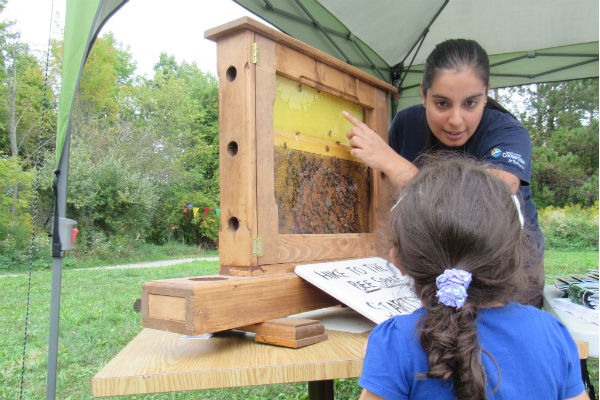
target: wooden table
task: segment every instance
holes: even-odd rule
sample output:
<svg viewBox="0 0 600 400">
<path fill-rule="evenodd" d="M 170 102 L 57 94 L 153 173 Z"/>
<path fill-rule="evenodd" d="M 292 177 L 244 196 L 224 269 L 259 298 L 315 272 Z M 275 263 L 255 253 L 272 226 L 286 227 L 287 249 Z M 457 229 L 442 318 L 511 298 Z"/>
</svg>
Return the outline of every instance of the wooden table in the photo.
<svg viewBox="0 0 600 400">
<path fill-rule="evenodd" d="M 209 339 L 187 339 L 178 334 L 144 328 L 132 341 L 92 379 L 92 390 L 94 397 L 208 389 L 309 381 L 309 397 L 317 399 L 333 398 L 333 379 L 357 377 L 361 374 L 363 358 L 363 347 L 369 334 L 327 330 L 328 337 L 326 341 L 298 349 L 291 349 L 256 343 L 250 334 L 232 331 L 217 335 Z"/>
</svg>

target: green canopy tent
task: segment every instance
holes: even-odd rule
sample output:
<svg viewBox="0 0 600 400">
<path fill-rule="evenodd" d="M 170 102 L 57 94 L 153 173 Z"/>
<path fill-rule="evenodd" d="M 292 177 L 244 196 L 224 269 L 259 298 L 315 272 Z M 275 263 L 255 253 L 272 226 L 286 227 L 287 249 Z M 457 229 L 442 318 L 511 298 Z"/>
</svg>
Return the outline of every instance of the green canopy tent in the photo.
<svg viewBox="0 0 600 400">
<path fill-rule="evenodd" d="M 72 110 L 79 84 L 80 76 L 92 46 L 100 30 L 109 17 L 117 11 L 127 0 L 67 0 L 64 34 L 64 43 L 63 66 L 59 104 L 56 146 L 56 162 L 54 188 L 54 200 L 55 208 L 53 224 L 52 243 L 53 270 L 51 304 L 46 399 L 54 399 L 56 390 L 56 375 L 60 305 L 60 298 L 62 275 L 62 260 L 64 252 L 72 242 L 67 228 L 69 221 L 66 217 L 66 207 L 67 185 L 69 161 L 70 121 Z"/>
<path fill-rule="evenodd" d="M 402 107 L 419 101 L 418 87 L 425 57 L 438 42 L 451 37 L 472 38 L 481 43 L 490 56 L 492 87 L 504 87 L 524 84 L 585 78 L 598 76 L 598 0 L 580 0 L 575 3 L 562 0 L 379 0 L 370 2 L 362 0 L 233 0 L 282 31 L 398 87 L 400 96 L 393 107 Z M 66 209 L 66 200 L 69 157 L 70 118 L 82 70 L 96 36 L 107 19 L 128 1 L 126 0 L 67 0 L 62 81 L 59 106 L 56 151 L 55 208 L 52 248 L 53 260 L 53 276 L 47 392 L 47 400 L 55 396 L 62 257 L 70 242 Z"/>
<path fill-rule="evenodd" d="M 418 0 L 380 0 L 368 2 L 360 0 L 233 0 L 284 32 L 398 87 L 400 108 L 420 101 L 419 87 L 425 59 L 437 43 L 449 38 L 468 38 L 477 40 L 490 55 L 492 87 L 496 88 L 543 82 L 561 81 L 598 76 L 598 0 L 581 0 L 574 3 L 561 0 Z"/>
</svg>

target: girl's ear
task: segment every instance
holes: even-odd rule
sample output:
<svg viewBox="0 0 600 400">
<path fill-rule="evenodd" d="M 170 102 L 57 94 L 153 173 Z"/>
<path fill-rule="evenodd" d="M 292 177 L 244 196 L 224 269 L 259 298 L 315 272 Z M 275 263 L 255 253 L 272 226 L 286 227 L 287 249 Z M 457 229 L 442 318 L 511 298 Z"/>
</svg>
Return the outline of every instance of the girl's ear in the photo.
<svg viewBox="0 0 600 400">
<path fill-rule="evenodd" d="M 422 99 L 423 105 L 425 105 L 425 96 L 423 90 L 423 84 L 421 81 L 419 88 L 420 86 L 420 91 Z"/>
<path fill-rule="evenodd" d="M 398 261 L 396 248 L 392 247 L 389 252 L 389 256 L 391 261 L 398 270 L 400 271 L 401 275 L 407 275 L 401 266 L 401 265 Z"/>
</svg>

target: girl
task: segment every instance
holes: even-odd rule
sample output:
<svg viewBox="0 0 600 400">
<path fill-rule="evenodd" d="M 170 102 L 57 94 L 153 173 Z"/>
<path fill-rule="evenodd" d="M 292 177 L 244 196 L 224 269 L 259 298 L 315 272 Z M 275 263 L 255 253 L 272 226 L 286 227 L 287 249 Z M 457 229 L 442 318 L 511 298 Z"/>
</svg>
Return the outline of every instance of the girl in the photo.
<svg viewBox="0 0 600 400">
<path fill-rule="evenodd" d="M 418 166 L 415 162 L 421 154 L 437 150 L 449 150 L 470 155 L 489 164 L 491 171 L 503 180 L 511 189 L 513 193 L 518 193 L 524 211 L 527 229 L 532 235 L 530 252 L 537 254 L 525 267 L 528 285 L 514 297 L 516 301 L 541 307 L 544 279 L 543 256 L 543 237 L 538 225 L 536 208 L 531 199 L 529 184 L 531 173 L 531 143 L 528 132 L 514 117 L 488 96 L 490 68 L 487 54 L 474 40 L 454 39 L 438 44 L 426 61 L 421 88 L 423 104 L 407 108 L 396 115 L 389 130 L 389 145 L 363 123 L 347 113 L 343 113 L 354 126 L 347 134 L 352 148 L 352 155 L 361 159 L 369 166 L 384 173 L 397 189 L 407 183 L 418 171 Z"/>
<path fill-rule="evenodd" d="M 394 317 L 378 325 L 370 335 L 359 385 L 364 388 L 361 400 L 382 399 L 587 399 L 581 377 L 577 347 L 566 328 L 553 316 L 534 307 L 509 302 L 512 291 L 519 285 L 522 259 L 527 257 L 524 246 L 525 235 L 509 187 L 489 170 L 472 161 L 446 155 L 444 159 L 425 165 L 402 190 L 399 200 L 392 209 L 390 219 L 391 258 L 400 271 L 413 279 L 415 292 L 424 306 L 412 314 Z"/>
</svg>

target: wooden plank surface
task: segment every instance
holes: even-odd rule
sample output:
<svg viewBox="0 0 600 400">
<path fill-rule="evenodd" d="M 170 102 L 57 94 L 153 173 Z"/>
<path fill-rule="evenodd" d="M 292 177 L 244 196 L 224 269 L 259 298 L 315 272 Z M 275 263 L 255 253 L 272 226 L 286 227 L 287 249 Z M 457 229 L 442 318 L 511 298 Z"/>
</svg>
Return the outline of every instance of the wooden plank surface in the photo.
<svg viewBox="0 0 600 400">
<path fill-rule="evenodd" d="M 351 66 L 346 64 L 344 67 L 338 66 L 333 66 L 322 62 L 317 59 L 312 52 L 303 53 L 279 44 L 276 48 L 277 51 L 276 66 L 278 73 L 282 75 L 318 90 L 324 91 L 333 95 L 368 108 L 373 107 L 374 102 L 372 86 L 365 84 L 359 85 L 361 80 L 349 74 Z"/>
<path fill-rule="evenodd" d="M 92 379 L 92 392 L 95 397 L 99 397 L 231 387 L 335 379 L 359 376 L 362 368 L 363 347 L 369 335 L 327 330 L 328 340 L 298 349 L 291 349 L 255 343 L 250 335 L 232 332 L 227 336 L 219 336 L 208 339 L 186 339 L 177 334 L 149 329 L 144 329 L 114 358 Z"/>
<path fill-rule="evenodd" d="M 220 265 L 220 274 L 234 276 L 254 276 L 273 275 L 287 273 L 293 273 L 297 263 L 283 263 L 281 264 L 273 264 L 254 266 L 246 267 L 248 266 L 232 266 Z"/>
<path fill-rule="evenodd" d="M 337 234 L 333 235 L 321 234 L 311 234 L 301 235 L 287 234 L 278 236 L 279 244 L 279 260 L 283 263 L 291 262 L 302 263 L 302 262 L 311 263 L 318 261 L 336 260 L 368 257 L 377 255 L 377 233 L 365 233 L 363 234 Z"/>
<path fill-rule="evenodd" d="M 274 130 L 274 145 L 282 147 L 286 149 L 298 150 L 323 156 L 334 157 L 338 159 L 348 160 L 364 164 L 365 163 L 361 160 L 350 155 L 351 148 L 350 146 L 333 142 L 329 140 L 317 138 L 295 132 L 279 130 Z"/>
</svg>

